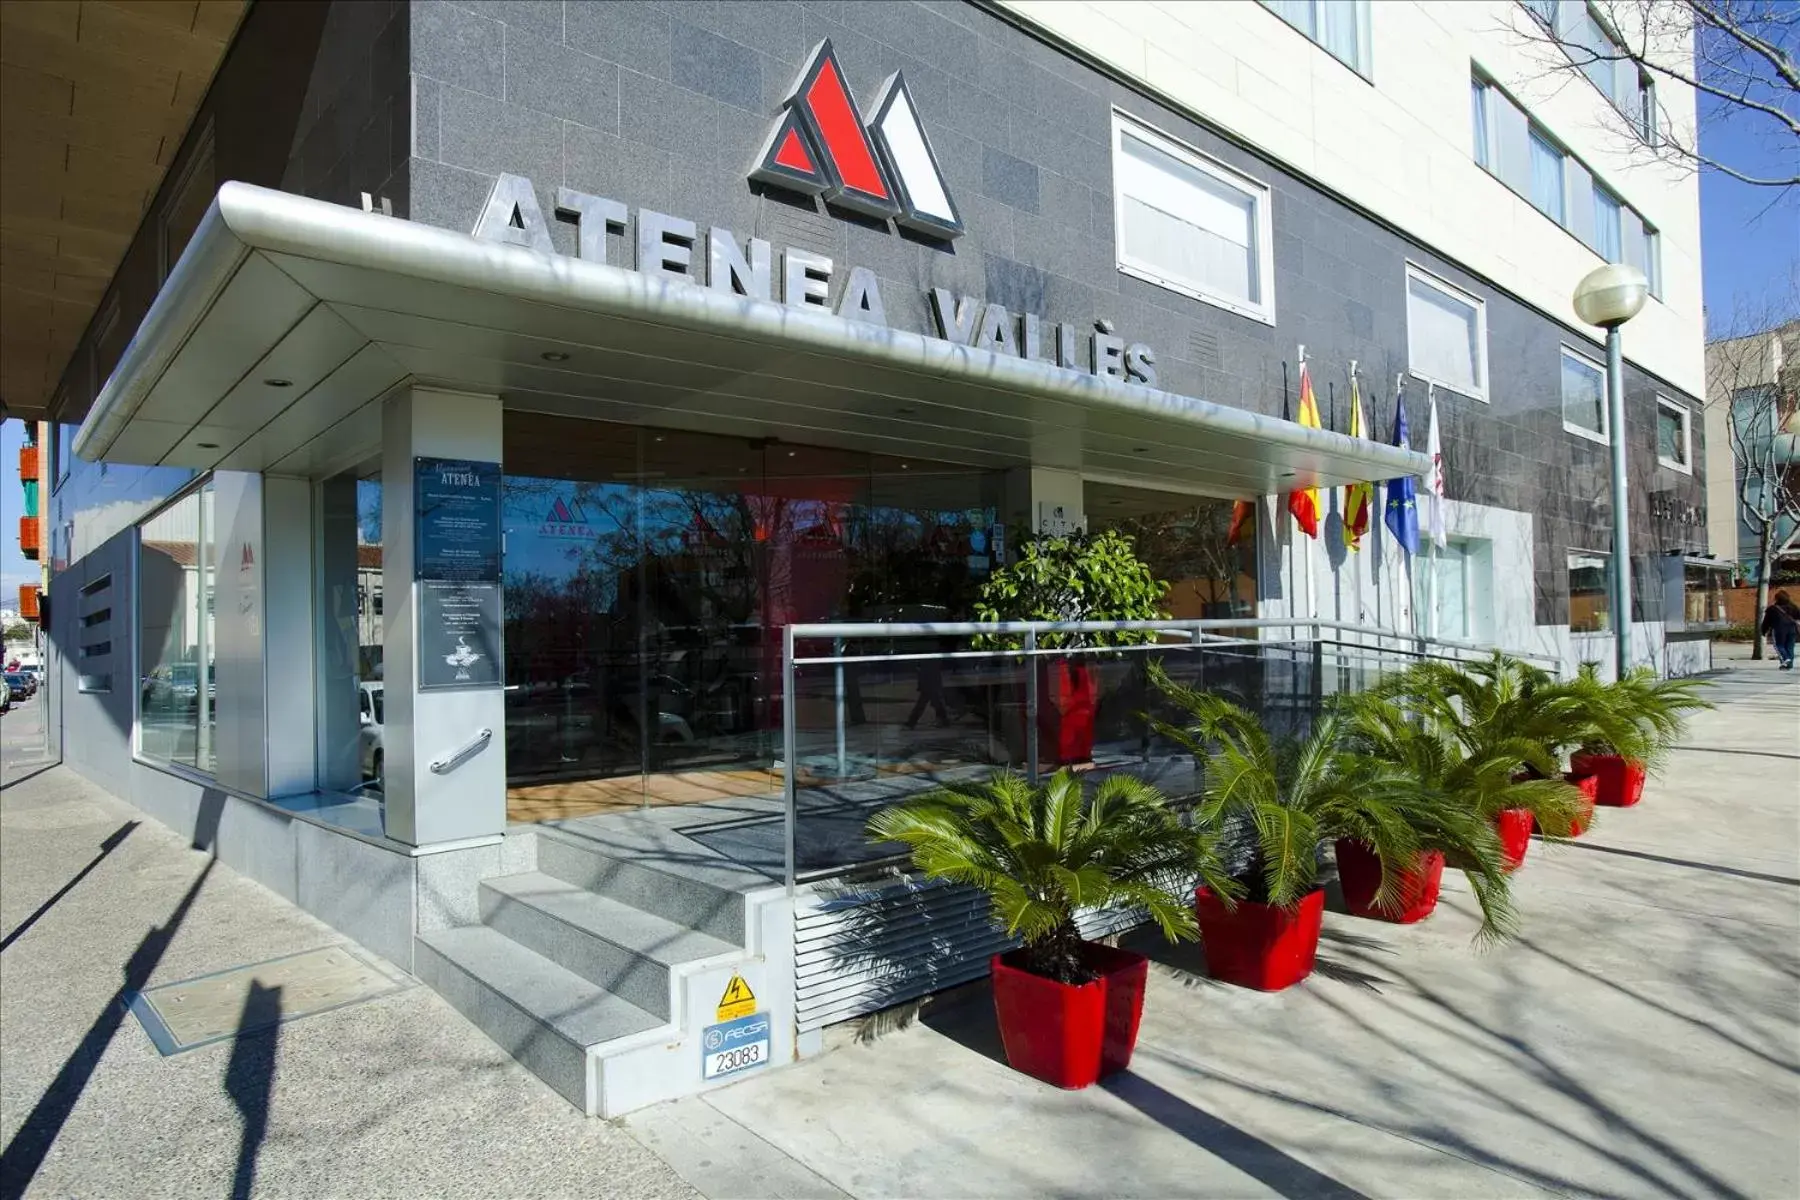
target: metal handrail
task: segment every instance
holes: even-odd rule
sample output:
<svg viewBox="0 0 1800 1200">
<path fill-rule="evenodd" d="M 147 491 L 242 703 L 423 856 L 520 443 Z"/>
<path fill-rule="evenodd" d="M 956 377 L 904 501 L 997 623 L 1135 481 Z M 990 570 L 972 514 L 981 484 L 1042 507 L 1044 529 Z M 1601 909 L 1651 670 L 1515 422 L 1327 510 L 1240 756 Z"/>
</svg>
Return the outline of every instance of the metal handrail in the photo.
<svg viewBox="0 0 1800 1200">
<path fill-rule="evenodd" d="M 1036 622 L 1032 621 L 888 623 L 882 622 L 798 623 L 783 627 L 782 698 L 785 835 L 785 884 L 791 897 L 796 881 L 798 732 L 795 711 L 796 672 L 800 666 L 834 666 L 840 709 L 843 701 L 846 664 L 1060 656 L 1239 645 L 1246 647 L 1313 646 L 1316 654 L 1326 646 L 1366 652 L 1374 659 L 1386 654 L 1423 658 L 1438 650 L 1489 655 L 1497 648 L 1479 643 L 1314 618 L 1206 618 L 1118 621 Z M 895 654 L 845 654 L 845 642 L 854 639 L 899 639 L 933 637 L 971 637 L 982 635 L 1015 635 L 1023 639 L 1020 648 Z M 1148 633 L 1185 640 L 1117 646 L 1043 648 L 1037 643 L 1041 634 Z M 1038 671 L 1025 672 L 1026 706 L 1025 729 L 1027 762 L 1038 762 Z M 1230 637 L 1221 631 L 1303 630 L 1311 636 L 1288 639 Z M 1529 651 L 1507 650 L 1512 656 L 1560 671 L 1559 658 Z M 797 656 L 797 643 L 830 639 L 832 654 Z M 1356 635 L 1357 641 L 1326 640 L 1326 632 Z M 839 758 L 845 754 L 841 711 L 838 732 Z"/>
</svg>

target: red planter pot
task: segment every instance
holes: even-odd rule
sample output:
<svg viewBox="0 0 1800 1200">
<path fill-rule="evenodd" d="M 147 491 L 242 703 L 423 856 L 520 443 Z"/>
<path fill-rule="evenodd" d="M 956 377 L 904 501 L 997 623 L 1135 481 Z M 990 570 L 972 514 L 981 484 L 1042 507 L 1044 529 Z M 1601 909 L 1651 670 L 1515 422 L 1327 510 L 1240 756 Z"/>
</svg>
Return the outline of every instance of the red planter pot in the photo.
<svg viewBox="0 0 1800 1200">
<path fill-rule="evenodd" d="M 1430 915 L 1438 901 L 1445 864 L 1445 855 L 1438 851 L 1420 852 L 1415 868 L 1404 872 L 1399 882 L 1399 899 L 1393 908 L 1376 907 L 1375 897 L 1382 881 L 1382 867 L 1379 857 L 1362 842 L 1340 839 L 1336 844 L 1336 859 L 1346 907 L 1356 916 L 1405 924 L 1417 922 Z"/>
<path fill-rule="evenodd" d="M 1313 969 L 1322 922 L 1324 893 L 1317 889 L 1302 899 L 1294 910 L 1243 901 L 1230 909 L 1206 887 L 1196 891 L 1196 908 L 1208 970 L 1212 977 L 1244 987 L 1265 991 L 1281 990 L 1305 978 Z"/>
<path fill-rule="evenodd" d="M 1019 950 L 994 956 L 991 961 L 993 992 L 997 1019 L 1009 1064 L 1016 1070 L 1063 1089 L 1083 1088 L 1129 1066 L 1140 1022 L 1148 961 L 1144 955 L 1091 943 L 1084 948 L 1084 959 L 1101 977 L 1080 986 L 1061 983 L 1022 969 Z"/>
<path fill-rule="evenodd" d="M 1571 822 L 1567 837 L 1574 838 L 1579 837 L 1591 826 L 1599 785 L 1598 777 L 1590 775 L 1579 776 L 1571 772 L 1564 775 L 1564 779 L 1578 788 L 1583 795 L 1584 799 L 1580 812 Z M 1542 833 L 1541 828 L 1533 817 L 1530 822 L 1532 833 Z"/>
<path fill-rule="evenodd" d="M 1496 815 L 1495 822 L 1502 848 L 1506 870 L 1510 873 L 1522 865 L 1530 843 L 1530 837 L 1535 827 L 1535 822 L 1530 810 L 1522 809 L 1504 809 Z"/>
<path fill-rule="evenodd" d="M 1569 777 L 1573 783 L 1588 779 L 1595 780 L 1594 802 L 1600 805 L 1614 807 L 1628 807 L 1636 804 L 1641 800 L 1646 778 L 1645 764 L 1616 755 L 1577 754 L 1571 758 Z"/>
<path fill-rule="evenodd" d="M 1058 765 L 1088 762 L 1092 757 L 1098 701 L 1098 684 L 1093 670 L 1082 659 L 1052 658 L 1039 661 L 1039 754 Z"/>
</svg>

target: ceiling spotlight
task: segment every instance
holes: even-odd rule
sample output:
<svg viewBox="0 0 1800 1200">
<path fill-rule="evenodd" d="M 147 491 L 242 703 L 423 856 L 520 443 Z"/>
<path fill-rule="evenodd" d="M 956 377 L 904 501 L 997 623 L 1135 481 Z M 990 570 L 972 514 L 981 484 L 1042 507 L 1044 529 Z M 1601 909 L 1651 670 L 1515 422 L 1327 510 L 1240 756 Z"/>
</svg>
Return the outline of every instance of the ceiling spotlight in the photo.
<svg viewBox="0 0 1800 1200">
<path fill-rule="evenodd" d="M 262 381 L 266 386 L 277 388 L 287 388 L 293 386 L 290 380 L 282 378 L 267 378 Z"/>
<path fill-rule="evenodd" d="M 787 451 L 787 457 L 792 458 L 796 457 L 798 451 L 792 450 Z"/>
<path fill-rule="evenodd" d="M 540 358 L 544 361 L 554 363 L 560 363 L 568 361 L 570 357 L 569 353 L 557 351 L 547 351 L 540 354 Z"/>
</svg>

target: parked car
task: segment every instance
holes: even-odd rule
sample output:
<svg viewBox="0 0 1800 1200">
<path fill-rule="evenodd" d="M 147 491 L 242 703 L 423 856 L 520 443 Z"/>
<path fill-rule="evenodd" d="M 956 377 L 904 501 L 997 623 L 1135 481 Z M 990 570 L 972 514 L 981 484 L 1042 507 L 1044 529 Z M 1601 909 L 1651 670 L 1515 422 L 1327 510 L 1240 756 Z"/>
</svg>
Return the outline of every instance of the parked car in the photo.
<svg viewBox="0 0 1800 1200">
<path fill-rule="evenodd" d="M 372 782 L 378 790 L 381 786 L 384 776 L 383 726 L 384 722 L 384 684 L 380 681 L 366 681 L 361 683 L 359 693 L 359 752 L 362 779 L 366 782 Z"/>
<path fill-rule="evenodd" d="M 25 700 L 30 698 L 35 689 L 33 679 L 21 672 L 9 671 L 4 673 L 4 679 L 11 700 L 17 702 Z"/>
</svg>

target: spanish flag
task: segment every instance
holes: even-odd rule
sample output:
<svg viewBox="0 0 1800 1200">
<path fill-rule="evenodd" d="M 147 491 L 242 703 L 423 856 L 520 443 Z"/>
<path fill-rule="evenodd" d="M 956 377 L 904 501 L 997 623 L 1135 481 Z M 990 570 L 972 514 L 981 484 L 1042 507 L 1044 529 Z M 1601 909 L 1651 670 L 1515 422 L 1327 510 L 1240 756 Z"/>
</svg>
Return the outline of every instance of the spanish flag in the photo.
<svg viewBox="0 0 1800 1200">
<path fill-rule="evenodd" d="M 1319 495 L 1317 488 L 1306 488 L 1288 494 L 1288 509 L 1301 531 L 1310 537 L 1317 538 L 1320 513 Z M 1303 426 L 1314 429 L 1322 428 L 1308 367 L 1303 361 L 1300 370 L 1298 422 Z"/>
<path fill-rule="evenodd" d="M 1235 545 L 1247 530 L 1253 531 L 1255 527 L 1254 517 L 1255 507 L 1253 501 L 1237 500 L 1234 506 L 1226 541 L 1228 546 Z"/>
<path fill-rule="evenodd" d="M 1343 534 L 1346 545 L 1352 550 L 1359 551 L 1361 539 L 1369 531 L 1374 497 L 1372 483 L 1365 481 L 1350 484 L 1346 491 Z M 1358 380 L 1353 373 L 1351 380 L 1350 399 L 1350 437 L 1361 440 L 1367 436 Z"/>
</svg>

